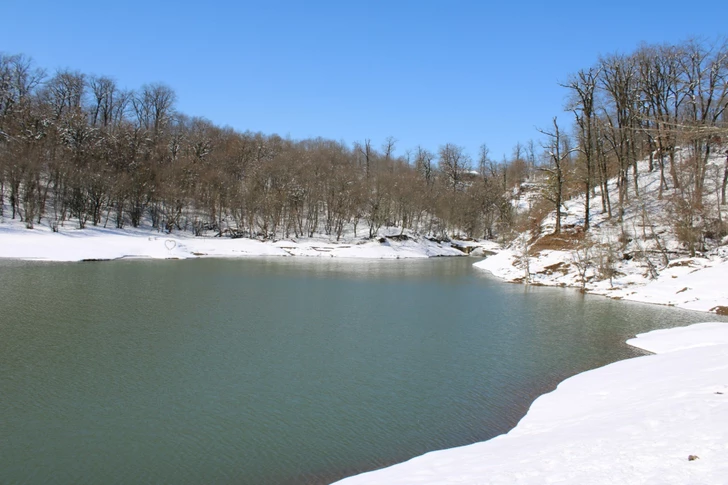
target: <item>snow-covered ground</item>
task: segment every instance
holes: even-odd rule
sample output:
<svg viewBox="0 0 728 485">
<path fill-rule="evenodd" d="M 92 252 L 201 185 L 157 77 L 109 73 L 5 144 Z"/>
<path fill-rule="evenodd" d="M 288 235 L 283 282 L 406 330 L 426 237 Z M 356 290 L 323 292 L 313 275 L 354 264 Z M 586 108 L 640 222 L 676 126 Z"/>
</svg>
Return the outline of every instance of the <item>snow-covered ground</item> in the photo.
<svg viewBox="0 0 728 485">
<path fill-rule="evenodd" d="M 401 235 L 399 230 L 388 233 L 383 231 L 382 236 L 374 239 L 349 238 L 344 242 L 333 242 L 327 237 L 282 240 L 274 242 L 242 238 L 235 239 L 224 237 L 195 237 L 188 233 L 165 234 L 151 228 L 118 230 L 91 227 L 84 229 L 60 228 L 59 232 L 53 232 L 46 226 L 36 225 L 34 229 L 26 229 L 21 222 L 5 220 L 0 226 L 0 258 L 31 259 L 58 261 L 104 260 L 127 258 L 181 259 L 203 257 L 297 256 L 384 259 L 422 258 L 444 256 L 462 256 L 467 252 L 481 255 L 483 250 L 492 250 L 498 247 L 495 243 L 466 241 L 437 241 L 410 234 Z"/>
<path fill-rule="evenodd" d="M 590 227 L 586 237 L 581 229 L 585 216 L 583 195 L 566 201 L 562 210 L 562 236 L 552 236 L 555 224 L 555 211 L 541 223 L 540 234 L 522 233 L 510 246 L 475 266 L 507 281 L 542 285 L 584 287 L 585 291 L 613 298 L 668 305 L 699 311 L 728 311 L 728 237 L 715 241 L 709 241 L 707 250 L 692 258 L 675 235 L 675 212 L 669 200 L 677 195 L 668 190 L 659 193 L 660 177 L 658 170 L 650 172 L 646 160 L 639 163 L 639 194 L 635 194 L 631 181 L 629 185 L 629 198 L 622 221 L 602 212 L 602 197 L 598 190 L 592 201 Z M 710 190 L 705 196 L 706 214 L 715 220 L 720 209 L 724 221 L 728 216 L 728 206 L 718 204 L 714 177 L 705 181 Z M 615 179 L 609 182 L 609 191 L 615 215 L 619 189 Z M 710 172 L 721 173 L 725 156 L 720 154 L 711 159 Z M 534 192 L 532 188 L 524 193 L 530 205 Z M 527 205 L 522 201 L 515 205 L 523 210 Z"/>
<path fill-rule="evenodd" d="M 587 283 L 586 287 L 589 292 L 619 299 L 674 306 L 691 310 L 710 312 L 720 307 L 728 307 L 728 248 L 721 248 L 726 255 L 719 254 L 711 258 L 682 258 L 671 261 L 667 267 L 661 270 L 656 278 L 652 279 L 641 266 L 627 262 L 620 264 L 621 276 L 614 277 L 611 284 L 608 280 Z M 569 251 L 544 250 L 536 257 L 529 257 L 528 269 L 531 284 L 581 286 L 581 277 L 573 264 L 572 255 Z M 518 282 L 523 281 L 525 270 L 523 263 L 524 258 L 518 251 L 511 249 L 504 249 L 497 254 L 475 264 L 475 267 L 489 271 L 494 275 L 507 281 Z"/>
<path fill-rule="evenodd" d="M 398 465 L 348 478 L 336 483 L 343 485 L 396 484 L 540 484 L 548 483 L 581 484 L 709 484 L 728 483 L 728 329 L 728 323 L 703 323 L 684 328 L 661 330 L 639 335 L 627 343 L 658 354 L 622 361 L 580 374 L 562 382 L 556 390 L 537 399 L 526 415 L 512 431 L 488 441 L 458 448 L 432 452 Z"/>
</svg>

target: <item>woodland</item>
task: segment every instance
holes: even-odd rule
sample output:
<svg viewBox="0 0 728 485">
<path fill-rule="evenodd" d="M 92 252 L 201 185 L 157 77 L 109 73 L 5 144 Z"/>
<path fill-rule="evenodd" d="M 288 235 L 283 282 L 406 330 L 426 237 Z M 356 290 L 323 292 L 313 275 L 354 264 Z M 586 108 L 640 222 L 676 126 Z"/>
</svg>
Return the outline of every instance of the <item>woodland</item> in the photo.
<svg viewBox="0 0 728 485">
<path fill-rule="evenodd" d="M 648 171 L 659 173 L 659 198 L 665 201 L 677 237 L 691 254 L 704 250 L 706 240 L 720 240 L 728 231 L 719 206 L 725 205 L 728 180 L 728 43 L 691 40 L 679 44 L 643 45 L 628 54 L 603 55 L 593 65 L 564 76 L 563 86 L 569 114 L 538 130 L 542 141 L 517 143 L 510 157 L 493 161 L 485 143 L 474 156 L 457 144 L 445 143 L 435 153 L 419 146 L 402 151 L 392 136 L 379 145 L 366 137 L 351 144 L 322 138 L 294 140 L 277 135 L 237 130 L 177 111 L 175 90 L 159 82 L 132 89 L 122 88 L 112 77 L 69 70 L 46 71 L 24 54 L 0 54 L 0 217 L 21 220 L 29 230 L 42 223 L 55 231 L 64 226 L 137 227 L 145 223 L 164 231 L 212 232 L 220 236 L 271 239 L 325 235 L 337 240 L 349 229 L 358 237 L 374 237 L 385 226 L 443 238 L 453 236 L 507 240 L 540 222 L 551 210 L 556 212 L 555 234 L 562 232 L 560 213 L 564 200 L 585 193 L 583 231 L 589 231 L 590 215 L 599 212 L 619 221 L 630 198 L 639 197 L 638 161 L 649 159 Z M 527 211 L 518 211 L 513 199 L 528 190 L 538 194 Z M 616 177 L 620 188 L 617 197 L 608 195 L 607 182 Z"/>
</svg>

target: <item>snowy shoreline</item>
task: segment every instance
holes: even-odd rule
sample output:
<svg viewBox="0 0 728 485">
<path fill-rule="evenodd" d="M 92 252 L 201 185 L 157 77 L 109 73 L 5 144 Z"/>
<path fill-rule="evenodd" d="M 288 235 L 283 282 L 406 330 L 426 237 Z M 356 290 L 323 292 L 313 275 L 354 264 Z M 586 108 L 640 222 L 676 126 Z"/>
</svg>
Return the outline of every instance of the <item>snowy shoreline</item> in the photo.
<svg viewBox="0 0 728 485">
<path fill-rule="evenodd" d="M 61 261 L 108 260 L 135 258 L 158 259 L 182 259 L 206 257 L 235 258 L 258 256 L 348 258 L 371 259 L 401 259 L 462 256 L 469 254 L 482 254 L 497 247 L 496 243 L 479 243 L 471 241 L 440 241 L 395 230 L 390 233 L 385 232 L 375 239 L 368 239 L 348 237 L 339 242 L 333 242 L 325 237 L 321 237 L 267 241 L 243 238 L 193 236 L 185 233 L 166 234 L 149 228 L 135 229 L 109 229 L 98 227 L 91 227 L 84 229 L 62 229 L 58 232 L 53 232 L 46 227 L 38 226 L 34 229 L 26 229 L 19 222 L 0 224 L 0 258 L 28 260 Z"/>
<path fill-rule="evenodd" d="M 712 322 L 641 334 L 627 343 L 655 354 L 621 361 L 576 375 L 560 383 L 556 390 L 536 399 L 525 416 L 512 431 L 490 440 L 462 447 L 431 452 L 400 464 L 347 478 L 336 483 L 341 485 L 398 484 L 451 484 L 474 483 L 482 484 L 601 483 L 649 483 L 672 484 L 697 483 L 722 483 L 728 471 L 728 462 L 724 459 L 728 446 L 728 323 Z"/>
<path fill-rule="evenodd" d="M 639 268 L 623 266 L 624 276 L 615 279 L 611 283 L 607 280 L 587 285 L 585 292 L 610 298 L 671 306 L 696 311 L 719 313 L 728 310 L 728 249 L 722 248 L 721 255 L 711 258 L 685 258 L 673 260 L 668 267 L 661 271 L 657 278 L 651 279 L 640 273 Z M 567 251 L 542 251 L 538 257 L 529 258 L 530 284 L 541 286 L 554 286 L 579 287 L 579 276 L 572 267 L 569 271 L 570 255 Z M 522 281 L 524 273 L 519 261 L 519 256 L 513 249 L 503 249 L 495 255 L 474 264 L 476 268 L 483 270 L 504 281 L 516 283 Z"/>
<path fill-rule="evenodd" d="M 90 227 L 83 229 L 62 229 L 57 233 L 44 226 L 28 229 L 17 221 L 0 222 L 0 259 L 38 260 L 62 262 L 131 259 L 239 258 L 264 256 L 369 259 L 406 259 L 473 255 L 490 257 L 474 264 L 475 268 L 486 271 L 505 282 L 517 282 L 523 279 L 522 259 L 513 248 L 503 249 L 496 243 L 487 241 L 439 241 L 395 229 L 374 239 L 355 238 L 350 235 L 338 242 L 322 237 L 266 241 L 244 238 L 194 236 L 188 233 L 165 234 L 151 228 L 113 229 Z M 674 261 L 653 281 L 640 274 L 638 268 L 621 267 L 626 276 L 615 278 L 611 287 L 606 280 L 586 287 L 589 293 L 620 299 L 672 306 L 709 313 L 721 307 L 728 308 L 728 248 L 720 256 L 712 258 L 685 258 Z M 550 250 L 530 259 L 531 285 L 579 287 L 579 277 L 570 266 L 570 252 Z"/>
<path fill-rule="evenodd" d="M 619 299 L 672 306 L 690 310 L 728 314 L 728 236 L 719 230 L 704 234 L 700 244 L 691 251 L 684 237 L 680 237 L 676 211 L 673 200 L 681 194 L 665 192 L 660 175 L 647 158 L 635 166 L 636 179 L 627 188 L 628 198 L 620 214 L 605 209 L 605 200 L 620 201 L 620 189 L 616 177 L 607 183 L 608 198 L 604 197 L 601 189 L 592 193 L 588 219 L 586 215 L 586 199 L 583 193 L 563 201 L 560 210 L 560 230 L 556 230 L 556 211 L 552 209 L 545 217 L 533 219 L 539 223 L 521 233 L 496 255 L 476 264 L 476 268 L 488 271 L 500 279 L 511 282 L 523 282 L 538 286 L 560 286 L 582 288 L 588 293 Z M 514 204 L 521 213 L 527 213 L 542 196 L 537 184 L 524 184 L 514 195 Z M 705 203 L 716 220 L 728 220 L 728 205 L 720 203 L 714 185 L 706 195 Z M 708 162 L 715 171 L 725 165 L 724 154 L 716 154 Z M 681 149 L 678 156 L 688 158 L 690 153 Z M 639 194 L 635 189 L 638 181 Z"/>
</svg>

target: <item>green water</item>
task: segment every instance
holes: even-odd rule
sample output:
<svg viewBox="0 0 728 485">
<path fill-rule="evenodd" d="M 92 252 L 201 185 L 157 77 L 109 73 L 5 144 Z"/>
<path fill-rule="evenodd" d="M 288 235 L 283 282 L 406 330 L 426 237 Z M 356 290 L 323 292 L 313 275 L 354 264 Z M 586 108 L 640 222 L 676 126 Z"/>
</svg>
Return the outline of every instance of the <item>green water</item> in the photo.
<svg viewBox="0 0 728 485">
<path fill-rule="evenodd" d="M 472 258 L 415 261 L 353 261 L 282 258 L 239 260 L 138 261 L 65 264 L 0 261 L 0 483 L 34 483 L 317 484 L 394 463 L 428 451 L 485 440 L 513 428 L 535 398 L 575 373 L 640 354 L 623 342 L 639 332 L 717 318 L 709 315 L 583 296 L 574 291 L 503 284 L 472 268 Z"/>
</svg>

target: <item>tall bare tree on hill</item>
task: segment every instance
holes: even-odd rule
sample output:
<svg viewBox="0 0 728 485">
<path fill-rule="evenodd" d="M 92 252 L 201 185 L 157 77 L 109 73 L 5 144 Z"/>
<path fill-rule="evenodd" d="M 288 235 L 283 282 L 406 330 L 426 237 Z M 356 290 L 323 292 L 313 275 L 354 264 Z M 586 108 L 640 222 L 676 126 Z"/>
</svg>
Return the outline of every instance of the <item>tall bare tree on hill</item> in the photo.
<svg viewBox="0 0 728 485">
<path fill-rule="evenodd" d="M 595 164 L 594 130 L 595 116 L 595 92 L 597 85 L 597 79 L 599 75 L 599 68 L 591 68 L 587 70 L 579 70 L 565 86 L 572 90 L 575 98 L 572 108 L 574 113 L 579 132 L 579 150 L 583 156 L 585 172 L 583 176 L 585 199 L 585 208 L 584 229 L 588 230 L 590 223 L 590 203 L 593 175 L 593 168 Z M 607 178 L 603 177 L 600 184 L 602 195 L 606 197 L 607 189 Z"/>
<path fill-rule="evenodd" d="M 565 179 L 566 162 L 575 149 L 568 149 L 564 150 L 564 137 L 557 123 L 557 119 L 555 116 L 552 121 L 553 125 L 553 130 L 538 130 L 548 138 L 548 142 L 544 146 L 550 162 L 549 166 L 541 167 L 540 170 L 546 173 L 549 179 L 549 188 L 544 197 L 555 206 L 556 216 L 554 234 L 561 234 L 561 210 L 563 203 L 563 190 Z"/>
</svg>

